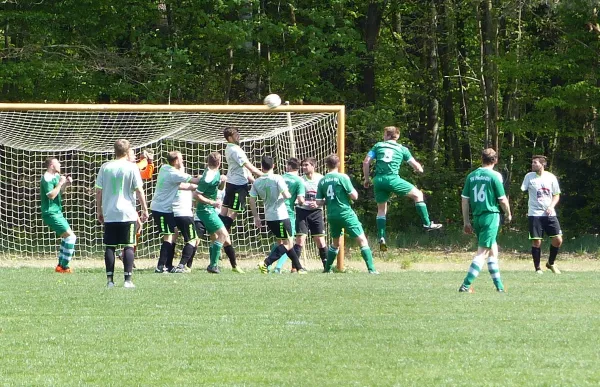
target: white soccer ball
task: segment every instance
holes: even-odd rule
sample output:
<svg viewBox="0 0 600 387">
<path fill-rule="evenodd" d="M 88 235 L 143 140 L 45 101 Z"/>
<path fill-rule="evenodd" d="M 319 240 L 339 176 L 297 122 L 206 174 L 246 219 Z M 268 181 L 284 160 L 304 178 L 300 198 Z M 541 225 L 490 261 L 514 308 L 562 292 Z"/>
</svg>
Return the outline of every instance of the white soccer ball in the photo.
<svg viewBox="0 0 600 387">
<path fill-rule="evenodd" d="M 265 97 L 263 102 L 266 105 L 270 108 L 275 108 L 281 105 L 282 101 L 279 95 L 275 94 L 270 94 Z"/>
</svg>

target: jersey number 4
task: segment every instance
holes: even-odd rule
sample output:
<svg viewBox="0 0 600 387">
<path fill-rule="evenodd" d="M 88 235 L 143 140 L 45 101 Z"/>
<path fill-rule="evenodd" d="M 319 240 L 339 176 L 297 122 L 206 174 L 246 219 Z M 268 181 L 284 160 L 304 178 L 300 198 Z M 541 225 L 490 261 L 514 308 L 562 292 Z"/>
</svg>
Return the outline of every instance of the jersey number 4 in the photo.
<svg viewBox="0 0 600 387">
<path fill-rule="evenodd" d="M 332 201 L 335 197 L 335 193 L 333 187 L 333 185 L 329 185 L 327 189 L 327 195 Z"/>
</svg>

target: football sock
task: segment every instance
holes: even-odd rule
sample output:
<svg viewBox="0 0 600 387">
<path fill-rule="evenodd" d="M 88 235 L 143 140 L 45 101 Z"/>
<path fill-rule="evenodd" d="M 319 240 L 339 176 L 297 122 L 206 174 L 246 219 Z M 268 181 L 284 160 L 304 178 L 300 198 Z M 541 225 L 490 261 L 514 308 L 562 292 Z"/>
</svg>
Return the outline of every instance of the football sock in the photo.
<svg viewBox="0 0 600 387">
<path fill-rule="evenodd" d="M 173 261 L 176 249 L 176 243 L 175 241 L 171 243 L 171 247 L 170 248 L 168 257 L 165 263 L 165 266 L 170 269 L 173 267 Z"/>
<path fill-rule="evenodd" d="M 226 246 L 225 245 L 223 249 L 229 260 L 232 266 L 232 268 L 237 266 L 234 266 L 235 263 L 236 265 L 236 254 L 234 249 L 232 245 L 230 244 Z"/>
<path fill-rule="evenodd" d="M 325 269 L 327 262 L 327 247 L 321 247 L 323 248 L 319 248 L 319 256 Z"/>
<path fill-rule="evenodd" d="M 298 256 L 293 248 L 289 248 L 291 249 L 287 250 L 287 254 L 292 262 L 292 267 L 297 268 L 295 269 L 299 270 L 303 269 Z"/>
<path fill-rule="evenodd" d="M 377 216 L 376 218 L 376 222 L 378 234 L 378 239 L 385 238 L 386 234 L 386 216 Z"/>
<path fill-rule="evenodd" d="M 550 247 L 549 259 L 548 261 L 549 265 L 554 265 L 557 255 L 559 251 L 559 247 L 556 247 L 552 245 Z"/>
<path fill-rule="evenodd" d="M 331 270 L 331 267 L 334 261 L 336 260 L 339 249 L 336 249 L 332 246 L 330 246 L 328 250 L 327 257 L 326 265 L 325 266 L 325 270 L 327 271 Z"/>
<path fill-rule="evenodd" d="M 266 259 L 265 258 L 264 264 L 268 267 L 273 263 L 279 259 L 284 253 L 285 255 L 287 251 L 284 245 L 278 245 L 276 249 L 272 251 Z M 288 252 L 288 257 L 292 258 L 289 254 Z"/>
<path fill-rule="evenodd" d="M 179 265 L 185 266 L 187 264 L 191 257 L 193 253 L 194 249 L 194 245 L 188 242 L 184 246 L 182 250 L 182 253 Z"/>
<path fill-rule="evenodd" d="M 194 246 L 193 249 L 192 254 L 186 264 L 188 268 L 192 268 L 193 260 L 195 255 L 197 251 L 197 246 Z"/>
<path fill-rule="evenodd" d="M 104 256 L 107 279 L 109 282 L 113 282 L 114 269 L 115 265 L 115 247 L 106 247 Z"/>
<path fill-rule="evenodd" d="M 367 267 L 369 271 L 374 271 L 375 269 L 374 265 L 373 260 L 372 252 L 369 246 L 365 246 L 361 247 L 361 255 L 366 264 Z"/>
<path fill-rule="evenodd" d="M 173 245 L 169 242 L 165 241 L 163 241 L 161 245 L 161 247 L 159 255 L 159 260 L 157 266 L 159 268 L 163 268 L 165 265 L 167 261 L 172 248 L 171 245 Z"/>
<path fill-rule="evenodd" d="M 68 268 L 71 260 L 74 254 L 75 249 L 76 235 L 70 235 L 61 240 L 61 244 L 60 248 L 62 253 L 63 263 L 60 265 L 65 268 Z"/>
<path fill-rule="evenodd" d="M 501 279 L 498 262 L 498 258 L 494 256 L 488 258 L 488 270 L 492 278 L 494 284 L 497 290 L 504 290 L 504 287 Z"/>
<path fill-rule="evenodd" d="M 469 288 L 478 275 L 481 270 L 481 268 L 485 261 L 485 257 L 480 255 L 475 256 L 470 266 L 467 274 L 463 282 L 463 286 Z"/>
<path fill-rule="evenodd" d="M 124 276 L 124 280 L 127 281 L 131 280 L 133 268 L 134 256 L 134 248 L 130 246 L 126 246 L 123 250 L 123 254 Z"/>
<path fill-rule="evenodd" d="M 288 259 L 287 252 L 281 256 L 278 260 L 275 269 L 279 271 L 280 271 Z M 273 250 L 272 251 L 273 253 Z"/>
<path fill-rule="evenodd" d="M 215 267 L 217 267 L 220 258 L 221 252 L 223 245 L 222 243 L 218 241 L 214 241 L 211 245 L 209 249 L 210 266 Z"/>
<path fill-rule="evenodd" d="M 537 247 L 532 247 L 531 250 L 531 252 L 533 259 L 534 266 L 535 270 L 540 270 L 541 252 L 541 248 Z"/>
<path fill-rule="evenodd" d="M 415 203 L 415 207 L 421 219 L 424 226 L 429 226 L 431 223 L 429 217 L 428 211 L 425 202 L 422 201 L 420 202 Z"/>
</svg>

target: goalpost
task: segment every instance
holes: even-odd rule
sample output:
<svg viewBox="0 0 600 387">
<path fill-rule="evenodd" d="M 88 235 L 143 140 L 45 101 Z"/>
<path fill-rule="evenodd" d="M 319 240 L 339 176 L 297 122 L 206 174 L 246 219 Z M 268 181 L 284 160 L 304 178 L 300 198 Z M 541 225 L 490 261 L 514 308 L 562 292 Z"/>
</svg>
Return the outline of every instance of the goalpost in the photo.
<svg viewBox="0 0 600 387">
<path fill-rule="evenodd" d="M 130 141 L 138 156 L 144 148 L 154 151 L 154 162 L 157 169 L 164 163 L 166 152 L 176 150 L 182 151 L 186 171 L 193 175 L 200 175 L 205 167 L 206 156 L 213 151 L 224 153 L 226 142 L 223 136 L 223 129 L 230 126 L 237 127 L 241 135 L 240 144 L 253 164 L 259 167 L 262 155 L 269 155 L 275 158 L 276 173 L 284 174 L 286 160 L 290 157 L 304 158 L 315 157 L 318 161 L 318 172 L 325 174 L 324 158 L 336 152 L 341 160 L 340 172 L 344 172 L 345 107 L 341 105 L 289 105 L 272 108 L 262 105 L 122 105 L 70 104 L 20 104 L 0 103 L 0 247 L 0 258 L 50 258 L 57 254 L 57 237 L 41 222 L 39 184 L 44 171 L 43 162 L 48 156 L 56 157 L 62 164 L 62 173 L 73 176 L 73 185 L 68 187 L 63 199 L 63 211 L 77 237 L 76 257 L 98 257 L 103 254 L 102 227 L 96 222 L 94 188 L 96 175 L 101 164 L 111 159 L 115 140 L 124 138 Z M 269 251 L 272 240 L 266 230 L 256 230 L 248 209 L 236 219 L 232 231 L 232 241 L 240 257 L 264 256 Z M 136 256 L 144 258 L 156 258 L 161 247 L 152 220 L 144 224 Z M 156 179 L 156 171 L 154 178 L 143 183 L 148 202 L 152 200 Z M 311 238 L 307 238 L 308 254 L 317 258 L 317 254 Z M 338 268 L 343 269 L 344 251 L 343 242 L 338 257 Z M 208 252 L 208 239 L 202 238 L 199 252 Z M 222 167 L 224 173 L 228 168 L 225 160 Z"/>
</svg>

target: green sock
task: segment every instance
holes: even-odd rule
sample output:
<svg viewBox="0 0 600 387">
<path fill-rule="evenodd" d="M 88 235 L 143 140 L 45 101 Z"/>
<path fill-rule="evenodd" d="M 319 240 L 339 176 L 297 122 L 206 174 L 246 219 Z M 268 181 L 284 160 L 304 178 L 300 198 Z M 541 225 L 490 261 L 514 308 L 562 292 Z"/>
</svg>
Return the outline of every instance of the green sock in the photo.
<svg viewBox="0 0 600 387">
<path fill-rule="evenodd" d="M 498 264 L 498 260 L 497 257 L 490 257 L 488 261 L 488 270 L 492 278 L 494 284 L 497 290 L 504 290 L 504 287 L 501 278 Z"/>
<path fill-rule="evenodd" d="M 361 255 L 366 264 L 369 271 L 375 271 L 375 269 L 373 261 L 373 257 L 372 252 L 369 246 L 364 246 L 362 247 L 361 248 Z"/>
<path fill-rule="evenodd" d="M 339 249 L 336 249 L 332 246 L 330 246 L 327 255 L 327 260 L 325 268 L 325 272 L 331 270 L 331 267 L 334 261 L 336 260 Z"/>
<path fill-rule="evenodd" d="M 429 226 L 431 223 L 428 212 L 425 202 L 416 202 L 415 205 L 417 212 L 422 220 L 422 224 L 425 226 Z"/>
<path fill-rule="evenodd" d="M 286 262 L 288 258 L 287 254 L 283 254 L 279 259 L 277 262 L 275 269 L 277 270 L 281 270 L 283 266 Z"/>
<path fill-rule="evenodd" d="M 467 288 L 469 288 L 473 282 L 477 277 L 485 260 L 485 258 L 481 256 L 475 256 L 470 266 L 467 274 L 463 282 L 463 285 Z"/>
<path fill-rule="evenodd" d="M 62 240 L 61 243 L 61 250 L 63 257 L 63 264 L 61 264 L 62 267 L 67 268 L 69 267 L 70 263 L 71 260 L 74 254 L 75 244 L 74 242 L 75 238 L 73 237 L 69 237 L 67 238 Z M 73 241 L 67 240 L 71 238 L 73 239 Z"/>
<path fill-rule="evenodd" d="M 221 242 L 216 241 L 211 244 L 209 251 L 210 266 L 215 267 L 217 267 L 220 258 L 221 252 L 223 246 Z"/>
<path fill-rule="evenodd" d="M 378 239 L 385 238 L 386 234 L 386 216 L 377 216 L 376 218 L 376 222 L 378 234 Z"/>
</svg>

